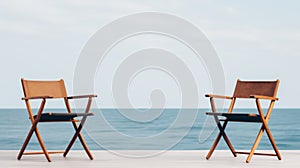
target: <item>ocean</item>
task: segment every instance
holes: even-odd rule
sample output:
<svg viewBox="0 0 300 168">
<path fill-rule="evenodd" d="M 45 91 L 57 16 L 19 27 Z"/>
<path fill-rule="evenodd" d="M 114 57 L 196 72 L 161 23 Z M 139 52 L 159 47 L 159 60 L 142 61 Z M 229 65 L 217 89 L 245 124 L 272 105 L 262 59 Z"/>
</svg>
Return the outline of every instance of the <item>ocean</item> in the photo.
<svg viewBox="0 0 300 168">
<path fill-rule="evenodd" d="M 208 150 L 211 146 L 218 132 L 212 117 L 204 115 L 208 109 L 152 109 L 149 111 L 141 108 L 139 112 L 132 109 L 92 109 L 94 116 L 88 118 L 87 122 L 83 131 L 83 136 L 91 150 L 102 150 L 106 149 L 117 150 Z M 269 122 L 269 126 L 279 150 L 300 150 L 300 109 L 274 109 Z M 26 109 L 0 109 L 0 150 L 19 150 L 31 126 Z M 61 149 L 65 149 L 74 132 L 74 130 L 71 123 L 40 123 L 38 126 L 47 148 L 51 150 Z M 226 131 L 232 143 L 236 149 L 247 150 L 251 149 L 253 143 L 257 135 L 261 125 L 256 123 L 246 123 L 232 122 L 227 125 Z M 257 149 L 268 150 L 272 149 L 265 132 Z M 35 150 L 41 149 L 34 134 L 27 149 Z M 222 138 L 217 148 L 220 150 L 228 149 Z M 237 109 L 236 111 L 256 113 L 256 109 Z M 77 140 L 72 149 L 83 149 Z M 54 112 L 65 111 L 62 109 L 48 109 L 45 111 Z"/>
</svg>

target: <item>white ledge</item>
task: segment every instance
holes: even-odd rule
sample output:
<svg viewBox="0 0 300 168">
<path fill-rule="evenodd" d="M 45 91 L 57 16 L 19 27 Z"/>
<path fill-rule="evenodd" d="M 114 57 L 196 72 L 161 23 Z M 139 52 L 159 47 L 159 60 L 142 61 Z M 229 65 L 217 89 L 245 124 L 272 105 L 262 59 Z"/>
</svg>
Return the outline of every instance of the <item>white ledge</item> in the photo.
<svg viewBox="0 0 300 168">
<path fill-rule="evenodd" d="M 235 159 L 232 155 L 229 150 L 216 150 L 209 161 L 204 158 L 208 151 L 202 150 L 172 150 L 161 153 L 161 154 L 149 157 L 137 158 L 128 157 L 129 155 L 142 156 L 149 154 L 149 151 L 137 151 L 133 150 L 117 151 L 112 152 L 103 150 L 93 150 L 91 151 L 94 156 L 95 160 L 89 160 L 84 151 L 71 150 L 68 156 L 65 158 L 60 154 L 55 154 L 51 155 L 52 162 L 48 163 L 44 155 L 24 155 L 20 161 L 16 159 L 18 151 L 14 150 L 0 150 L 0 159 L 1 167 L 14 168 L 25 168 L 42 167 L 61 168 L 65 167 L 80 168 L 84 167 L 87 168 L 100 168 L 98 167 L 106 168 L 117 167 L 144 168 L 148 167 L 155 168 L 153 167 L 167 168 L 182 167 L 197 168 L 204 167 L 217 168 L 221 167 L 224 168 L 257 167 L 270 167 L 274 168 L 291 167 L 300 167 L 299 157 L 300 155 L 300 150 L 280 150 L 283 160 L 278 160 L 277 157 L 271 156 L 264 156 L 254 155 L 250 163 L 245 163 L 247 155 L 238 155 Z M 261 152 L 273 153 L 273 151 L 256 151 Z M 151 151 L 154 153 L 158 153 L 160 151 Z M 121 153 L 123 155 L 116 154 L 114 153 Z M 121 156 L 126 155 L 128 156 Z"/>
</svg>

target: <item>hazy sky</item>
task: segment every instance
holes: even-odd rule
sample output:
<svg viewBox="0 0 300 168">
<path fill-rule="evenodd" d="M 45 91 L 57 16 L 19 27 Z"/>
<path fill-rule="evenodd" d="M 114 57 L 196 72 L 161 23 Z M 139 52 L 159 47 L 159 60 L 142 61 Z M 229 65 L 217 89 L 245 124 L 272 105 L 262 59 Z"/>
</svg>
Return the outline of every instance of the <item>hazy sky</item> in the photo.
<svg viewBox="0 0 300 168">
<path fill-rule="evenodd" d="M 248 1 L 219 1 L 213 0 L 201 1 L 197 0 L 191 1 L 168 0 L 164 1 L 135 1 L 123 0 L 101 1 L 77 1 L 73 0 L 41 1 L 34 0 L 14 1 L 0 1 L 0 41 L 1 47 L 0 51 L 1 59 L 0 65 L 1 71 L 0 91 L 1 95 L 0 108 L 21 108 L 25 107 L 21 99 L 23 95 L 21 88 L 20 78 L 39 79 L 53 79 L 64 78 L 70 95 L 73 93 L 73 73 L 82 48 L 93 34 L 102 27 L 121 17 L 139 12 L 152 11 L 173 14 L 190 22 L 199 28 L 207 37 L 214 47 L 223 65 L 226 81 L 226 94 L 231 95 L 237 78 L 248 80 L 266 80 L 281 79 L 278 95 L 280 100 L 276 106 L 286 108 L 300 107 L 299 94 L 300 96 L 300 77 L 298 73 L 300 69 L 300 24 L 299 20 L 300 12 L 300 2 L 295 0 L 285 1 L 258 0 Z M 202 95 L 211 91 L 210 87 L 201 64 L 194 61 L 174 47 L 171 39 L 156 36 L 144 35 L 146 36 L 129 39 L 112 50 L 107 61 L 111 63 L 118 62 L 118 55 L 126 53 L 147 47 L 168 47 L 176 53 L 189 64 L 199 84 L 199 91 L 201 107 L 208 107 L 208 101 Z M 153 88 L 160 88 L 168 94 L 166 102 L 168 107 L 180 107 L 180 94 L 173 81 L 165 74 L 152 70 L 144 73 L 142 77 L 134 80 L 134 84 L 129 87 L 131 102 L 138 107 L 149 107 L 149 94 Z M 108 87 L 109 81 L 101 87 L 101 80 L 95 83 L 96 93 L 101 95 L 97 102 L 103 107 L 114 107 L 111 92 Z M 247 107 L 247 103 L 240 106 Z M 158 82 L 157 78 L 164 80 Z"/>
</svg>

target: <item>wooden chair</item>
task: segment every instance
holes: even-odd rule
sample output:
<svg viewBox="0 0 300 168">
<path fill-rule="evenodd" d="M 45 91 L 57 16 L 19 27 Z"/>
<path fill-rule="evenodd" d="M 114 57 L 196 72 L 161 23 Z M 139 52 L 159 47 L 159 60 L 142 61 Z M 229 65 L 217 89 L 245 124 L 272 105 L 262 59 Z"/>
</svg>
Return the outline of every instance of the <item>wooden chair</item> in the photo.
<svg viewBox="0 0 300 168">
<path fill-rule="evenodd" d="M 24 96 L 26 96 L 21 99 L 25 101 L 30 120 L 32 124 L 31 128 L 26 138 L 18 155 L 17 159 L 20 160 L 22 155 L 39 154 L 44 154 L 49 162 L 51 161 L 49 154 L 62 153 L 65 158 L 74 143 L 77 137 L 78 137 L 81 143 L 89 158 L 93 161 L 93 157 L 80 132 L 82 130 L 83 126 L 86 121 L 87 117 L 93 115 L 93 113 L 89 113 L 93 97 L 98 97 L 95 95 L 67 96 L 67 94 L 64 82 L 62 79 L 57 81 L 40 81 L 26 80 L 22 78 L 21 80 L 23 88 Z M 37 126 L 41 122 L 71 122 L 75 130 L 75 132 L 70 142 L 65 151 L 48 152 L 45 146 Z M 67 113 L 43 113 L 44 107 L 47 99 L 63 99 L 66 106 Z M 69 99 L 78 99 L 80 98 L 87 98 L 88 102 L 84 113 L 73 113 L 69 103 Z M 42 152 L 24 152 L 33 134 L 35 133 L 38 141 L 42 149 Z M 30 104 L 30 100 L 41 100 L 40 106 L 36 115 L 34 115 Z M 76 120 L 73 118 L 80 116 L 83 118 L 80 120 Z M 80 122 L 79 127 L 76 122 Z"/>
<path fill-rule="evenodd" d="M 245 81 L 237 80 L 235 90 L 233 96 L 224 96 L 208 94 L 204 96 L 211 98 L 210 100 L 212 111 L 205 114 L 213 116 L 217 125 L 219 132 L 209 152 L 206 157 L 207 161 L 209 159 L 217 146 L 219 141 L 222 136 L 235 158 L 239 154 L 249 154 L 246 160 L 247 163 L 249 163 L 253 155 L 260 155 L 277 156 L 278 159 L 281 160 L 281 156 L 277 147 L 274 140 L 268 125 L 268 122 L 270 118 L 275 101 L 279 99 L 276 96 L 279 84 L 279 80 L 273 81 Z M 228 123 L 229 122 L 247 122 L 258 123 L 262 124 L 258 134 L 252 148 L 250 152 L 240 152 L 236 151 L 230 141 L 225 132 L 225 129 Z M 236 100 L 240 98 L 247 99 L 255 99 L 256 103 L 258 114 L 244 113 L 232 113 L 233 108 Z M 262 136 L 265 130 L 275 152 L 275 154 L 255 153 L 256 148 L 257 148 Z M 214 101 L 215 98 L 225 99 L 232 100 L 227 113 L 217 113 Z M 270 102 L 269 107 L 265 115 L 263 111 L 260 102 L 261 99 L 269 100 Z M 226 119 L 220 119 L 223 117 Z M 223 122 L 223 124 L 220 123 Z"/>
</svg>

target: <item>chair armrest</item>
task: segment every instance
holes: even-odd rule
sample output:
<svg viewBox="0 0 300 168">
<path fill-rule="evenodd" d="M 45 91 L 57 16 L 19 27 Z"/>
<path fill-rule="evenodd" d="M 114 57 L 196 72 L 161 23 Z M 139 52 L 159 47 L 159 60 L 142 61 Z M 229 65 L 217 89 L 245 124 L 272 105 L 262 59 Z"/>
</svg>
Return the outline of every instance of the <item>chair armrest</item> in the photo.
<svg viewBox="0 0 300 168">
<path fill-rule="evenodd" d="M 228 99 L 232 99 L 234 98 L 230 96 L 216 95 L 210 94 L 206 94 L 205 97 L 215 98 Z"/>
<path fill-rule="evenodd" d="M 91 95 L 82 95 L 72 96 L 68 96 L 67 99 L 72 99 L 85 98 L 97 97 L 97 95 L 93 94 L 89 94 Z"/>
<path fill-rule="evenodd" d="M 273 100 L 278 100 L 278 98 L 274 97 L 267 96 L 257 95 L 250 95 L 250 98 L 260 99 Z"/>
<path fill-rule="evenodd" d="M 34 96 L 32 97 L 23 97 L 22 100 L 36 99 L 41 99 L 54 98 L 50 96 Z"/>
</svg>

